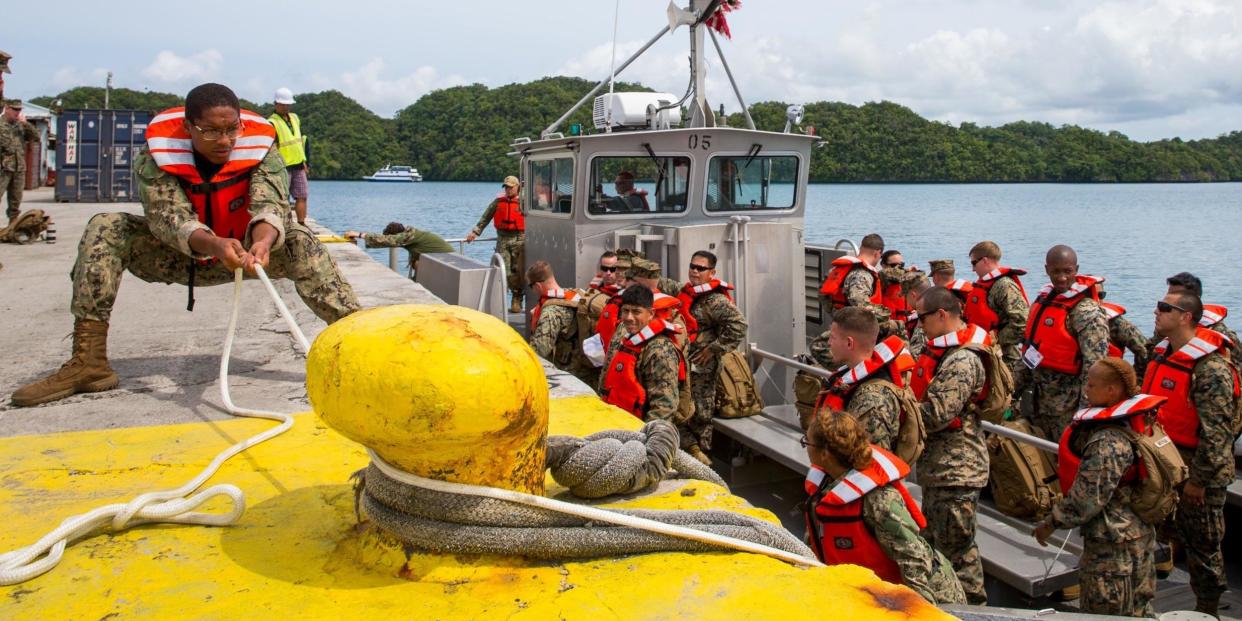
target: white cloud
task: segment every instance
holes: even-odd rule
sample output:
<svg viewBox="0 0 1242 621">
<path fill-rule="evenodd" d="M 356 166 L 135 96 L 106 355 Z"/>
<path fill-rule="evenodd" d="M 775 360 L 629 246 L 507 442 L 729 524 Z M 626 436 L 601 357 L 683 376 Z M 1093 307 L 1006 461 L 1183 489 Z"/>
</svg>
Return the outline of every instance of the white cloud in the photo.
<svg viewBox="0 0 1242 621">
<path fill-rule="evenodd" d="M 104 86 L 108 72 L 107 68 L 96 68 L 89 70 L 83 70 L 70 66 L 65 66 L 55 71 L 51 78 L 51 84 L 58 89 L 65 89 L 84 85 L 95 86 Z"/>
<path fill-rule="evenodd" d="M 393 78 L 385 77 L 385 62 L 379 58 L 373 58 L 358 68 L 346 71 L 333 78 L 317 74 L 310 79 L 315 89 L 337 89 L 380 115 L 388 116 L 414 102 L 423 95 L 434 90 L 467 84 L 467 80 L 458 74 L 443 75 L 433 66 L 421 66 L 404 75 Z"/>
<path fill-rule="evenodd" d="M 160 51 L 152 62 L 141 71 L 141 75 L 151 80 L 171 84 L 197 83 L 216 79 L 220 72 L 223 61 L 223 54 L 215 49 L 208 49 L 185 57 L 169 50 Z"/>
</svg>

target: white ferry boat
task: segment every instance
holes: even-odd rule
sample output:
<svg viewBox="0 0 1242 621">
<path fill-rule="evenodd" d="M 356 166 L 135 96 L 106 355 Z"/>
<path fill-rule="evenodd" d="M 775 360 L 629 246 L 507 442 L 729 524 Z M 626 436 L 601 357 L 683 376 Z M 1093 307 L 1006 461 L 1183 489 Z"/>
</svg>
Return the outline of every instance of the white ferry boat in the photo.
<svg viewBox="0 0 1242 621">
<path fill-rule="evenodd" d="M 423 180 L 422 176 L 416 168 L 409 166 L 387 164 L 383 167 L 371 175 L 362 177 L 363 180 L 378 182 L 419 182 Z"/>
</svg>

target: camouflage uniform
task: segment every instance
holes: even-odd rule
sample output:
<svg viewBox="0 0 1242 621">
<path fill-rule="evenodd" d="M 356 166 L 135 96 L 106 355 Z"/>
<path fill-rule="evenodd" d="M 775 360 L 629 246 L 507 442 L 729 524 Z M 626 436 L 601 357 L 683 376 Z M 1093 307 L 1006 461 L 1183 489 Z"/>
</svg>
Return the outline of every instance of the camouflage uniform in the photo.
<svg viewBox="0 0 1242 621">
<path fill-rule="evenodd" d="M 695 439 L 687 435 L 681 422 L 682 416 L 679 406 L 682 397 L 678 371 L 680 359 L 680 354 L 675 342 L 665 335 L 658 335 L 647 342 L 641 351 L 636 366 L 636 375 L 646 394 L 643 420 L 664 419 L 678 425 L 681 445 L 683 449 L 695 444 Z M 622 341 L 629 336 L 622 327 L 615 332 L 609 348 L 609 353 L 603 369 L 609 369 L 616 352 L 620 351 Z M 598 390 L 601 394 L 606 373 L 601 373 Z"/>
<path fill-rule="evenodd" d="M 1199 601 L 1217 600 L 1227 587 L 1222 550 L 1225 524 L 1224 513 L 1227 486 L 1233 482 L 1235 465 L 1232 452 L 1234 404 L 1233 397 L 1233 378 L 1229 364 L 1221 355 L 1209 355 L 1197 360 L 1193 371 L 1190 395 L 1199 417 L 1198 446 L 1192 450 L 1181 449 L 1182 456 L 1189 469 L 1189 482 L 1206 488 L 1203 506 L 1193 506 L 1183 500 L 1179 505 L 1174 520 L 1175 529 L 1185 546 L 1191 585 Z"/>
<path fill-rule="evenodd" d="M 584 357 L 580 349 L 581 341 L 578 334 L 577 311 L 573 307 L 550 303 L 544 303 L 538 321 L 530 338 L 530 345 L 539 356 L 553 363 L 556 368 L 572 374 L 590 386 L 595 386 L 599 380 L 599 373 Z"/>
<path fill-rule="evenodd" d="M 502 256 L 506 264 L 508 286 L 514 298 L 520 300 L 524 297 L 524 281 L 523 272 L 526 268 L 525 263 L 525 231 L 503 231 L 497 230 L 497 239 L 494 251 Z M 481 235 L 493 218 L 497 209 L 498 199 L 494 199 L 488 206 L 472 231 L 476 236 Z"/>
<path fill-rule="evenodd" d="M 1016 282 L 1011 277 L 1001 277 L 988 290 L 986 302 L 988 306 L 998 317 L 998 322 L 995 328 L 996 335 L 994 340 L 1000 347 L 1003 360 L 1013 369 L 1020 364 L 1020 345 L 1023 341 L 1030 309 L 1029 303 Z"/>
<path fill-rule="evenodd" d="M 826 330 L 812 339 L 808 345 L 809 352 L 816 364 L 825 369 L 835 369 L 840 365 L 836 363 L 832 356 L 828 343 L 829 331 Z"/>
<path fill-rule="evenodd" d="M 951 561 L 970 603 L 979 604 L 986 602 L 982 567 L 975 539 L 977 520 L 977 506 L 981 488 L 987 485 L 989 474 L 989 459 L 977 413 L 970 406 L 971 399 L 982 390 L 985 383 L 985 370 L 979 355 L 958 347 L 945 355 L 928 388 L 924 401 L 922 414 L 928 434 L 924 451 L 918 461 L 918 482 L 923 491 L 922 506 L 928 523 L 924 536 Z M 949 428 L 955 419 L 961 419 L 961 429 Z"/>
<path fill-rule="evenodd" d="M 25 143 L 38 141 L 38 132 L 31 124 L 23 121 L 11 122 L 6 119 L 0 119 L 0 194 L 7 194 L 7 203 L 6 214 L 10 222 L 19 215 L 25 183 L 26 157 Z"/>
<path fill-rule="evenodd" d="M 1211 329 L 1225 336 L 1230 340 L 1231 344 L 1228 348 L 1231 360 L 1236 364 L 1242 364 L 1242 339 L 1239 339 L 1238 334 L 1227 326 L 1223 320 L 1209 327 Z"/>
<path fill-rule="evenodd" d="M 1139 329 L 1123 315 L 1119 315 L 1109 320 L 1109 340 L 1111 344 L 1123 350 L 1129 350 L 1132 354 L 1134 359 L 1133 366 L 1136 374 L 1140 379 L 1144 376 L 1149 353 L 1146 340 Z"/>
<path fill-rule="evenodd" d="M 1081 361 L 1081 371 L 1077 374 L 1067 374 L 1041 368 L 1031 369 L 1020 363 L 1015 370 L 1015 394 L 1021 394 L 1025 388 L 1032 387 L 1034 402 L 1031 424 L 1046 438 L 1056 441 L 1068 425 L 1074 413 L 1087 405 L 1083 393 L 1089 368 L 1096 362 L 1107 357 L 1109 333 L 1107 317 L 1099 303 L 1091 299 L 1084 299 L 1070 310 L 1066 321 L 1068 330 L 1078 341 Z"/>
<path fill-rule="evenodd" d="M 864 381 L 855 387 L 845 399 L 844 409 L 861 423 L 868 434 L 872 443 L 891 451 L 895 450 L 900 422 L 900 404 L 892 389 L 876 381 Z"/>
<path fill-rule="evenodd" d="M 402 232 L 390 235 L 375 233 L 367 233 L 362 236 L 367 248 L 382 248 L 403 247 L 408 253 L 411 276 L 415 269 L 415 265 L 423 253 L 451 253 L 456 250 L 440 236 L 428 231 L 408 228 Z"/>
<path fill-rule="evenodd" d="M 175 177 L 159 169 L 149 154 L 143 152 L 134 161 L 145 216 L 122 213 L 97 213 L 88 223 L 80 241 L 77 258 L 71 274 L 73 285 L 71 311 L 76 318 L 108 322 L 123 274 L 126 270 L 147 282 L 187 284 L 192 258 L 206 258 L 193 254 L 188 241 L 194 231 L 210 229 L 197 220 L 195 210 Z M 300 297 L 316 315 L 329 324 L 361 308 L 351 287 L 342 277 L 327 251 L 310 230 L 294 221 L 289 208 L 285 165 L 274 147 L 251 175 L 249 212 L 253 223 L 266 222 L 277 229 L 277 238 L 271 249 L 268 273 L 273 278 L 291 278 Z M 210 286 L 231 282 L 235 276 L 217 260 L 195 269 L 195 286 Z M 249 230 L 243 244 L 249 248 L 251 242 Z"/>
<path fill-rule="evenodd" d="M 923 538 L 899 491 L 889 484 L 871 491 L 863 499 L 862 520 L 888 558 L 894 561 L 900 570 L 903 583 L 931 603 L 937 605 L 966 603 L 966 597 L 948 559 Z"/>
<path fill-rule="evenodd" d="M 1081 423 L 1070 440 L 1075 453 L 1082 456 L 1077 476 L 1067 496 L 1057 503 L 1045 521 L 1056 528 L 1069 529 L 1080 527 L 1083 540 L 1083 553 L 1080 559 L 1081 609 L 1089 614 L 1153 617 L 1156 580 L 1154 563 L 1155 531 L 1153 526 L 1142 521 L 1129 507 L 1132 486 L 1121 484 L 1122 478 L 1137 460 L 1133 445 L 1117 423 L 1088 423 Z"/>
<path fill-rule="evenodd" d="M 923 330 L 921 325 L 914 328 L 911 332 L 908 339 L 908 347 L 912 355 L 916 360 L 925 351 L 928 341 L 926 334 Z"/>
<path fill-rule="evenodd" d="M 747 334 L 747 323 L 739 308 L 721 292 L 714 291 L 695 298 L 689 309 L 680 309 L 684 313 L 689 313 L 698 323 L 698 333 L 696 339 L 687 347 L 687 360 L 691 360 L 701 351 L 706 349 L 712 352 L 712 358 L 705 364 L 691 364 L 691 386 L 695 407 L 695 414 L 687 424 L 688 430 L 698 438 L 700 446 L 705 450 L 711 448 L 712 418 L 715 412 L 716 388 L 720 356 L 739 347 Z"/>
<path fill-rule="evenodd" d="M 871 302 L 876 285 L 878 276 L 867 269 L 852 269 L 846 276 L 842 284 L 842 289 L 848 306 L 852 306 L 871 309 L 879 322 L 886 322 L 891 316 L 891 311 L 885 306 Z"/>
</svg>

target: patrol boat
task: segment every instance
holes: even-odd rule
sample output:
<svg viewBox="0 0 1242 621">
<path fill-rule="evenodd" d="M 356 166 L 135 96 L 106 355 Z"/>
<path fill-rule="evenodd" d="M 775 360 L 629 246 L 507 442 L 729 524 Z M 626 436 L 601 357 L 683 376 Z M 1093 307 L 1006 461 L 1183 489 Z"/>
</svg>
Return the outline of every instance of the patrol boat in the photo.
<svg viewBox="0 0 1242 621">
<path fill-rule="evenodd" d="M 515 138 L 510 155 L 518 157 L 526 208 L 526 261 L 547 260 L 564 282 L 586 283 L 594 276 L 598 255 L 607 250 L 632 249 L 660 262 L 667 276 L 681 277 L 694 251 L 705 249 L 717 254 L 719 276 L 735 286 L 736 303 L 749 320 L 747 352 L 766 406 L 757 417 L 716 421 L 712 461 L 737 494 L 776 513 L 793 533 L 805 529 L 797 508 L 803 497 L 801 478 L 810 465 L 803 447 L 791 382 L 797 370 L 823 376 L 824 371 L 798 362 L 798 355 L 808 352 L 808 340 L 828 328 L 831 310 L 818 294 L 835 258 L 859 252 L 854 242 L 843 238 L 829 248 L 805 241 L 804 212 L 811 152 L 820 139 L 801 130 L 802 107 L 790 105 L 783 133 L 757 130 L 714 31 L 695 23 L 698 16 L 716 11 L 720 1 L 694 0 L 687 9 L 667 8 L 669 24 L 537 136 Z M 1000 513 L 986 493 L 979 507 L 977 542 L 988 579 L 989 601 L 994 605 L 1042 607 L 1076 583 L 1081 541 L 1076 532 L 1059 531 L 1048 548 L 1037 546 L 1030 534 L 1034 523 Z M 419 281 L 443 298 L 504 317 L 504 265 L 498 254 L 489 266 L 459 256 L 426 255 Z M 599 93 L 652 45 L 681 26 L 690 24 L 690 77 L 684 97 L 661 93 Z M 708 44 L 714 51 L 744 116 L 745 128 L 723 127 L 708 102 L 704 87 Z M 1056 444 L 988 423 L 987 432 L 1056 453 Z M 594 134 L 564 123 L 586 103 L 591 102 Z M 1242 483 L 1236 483 L 1230 499 L 1242 501 Z M 909 484 L 912 495 L 921 496 L 917 484 Z M 523 331 L 525 320 L 513 324 Z"/>
<path fill-rule="evenodd" d="M 419 182 L 423 180 L 422 176 L 416 168 L 410 166 L 385 164 L 386 165 L 369 176 L 362 176 L 363 180 L 378 182 Z"/>
</svg>

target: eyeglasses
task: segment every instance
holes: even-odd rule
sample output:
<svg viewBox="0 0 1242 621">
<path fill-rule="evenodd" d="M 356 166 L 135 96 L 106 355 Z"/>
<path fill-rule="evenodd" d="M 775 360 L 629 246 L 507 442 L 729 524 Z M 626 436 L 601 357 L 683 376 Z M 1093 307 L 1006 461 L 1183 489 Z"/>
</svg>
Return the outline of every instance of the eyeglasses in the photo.
<svg viewBox="0 0 1242 621">
<path fill-rule="evenodd" d="M 239 121 L 237 124 L 226 129 L 212 128 L 203 128 L 195 124 L 193 126 L 201 135 L 203 139 L 210 141 L 216 141 L 223 137 L 234 138 L 240 135 L 244 127 L 244 122 Z"/>
<path fill-rule="evenodd" d="M 985 257 L 980 257 L 976 258 L 972 258 L 970 259 L 970 263 L 971 267 L 972 267 L 976 266 L 979 262 L 983 260 Z"/>
<path fill-rule="evenodd" d="M 694 264 L 693 263 L 688 266 L 690 271 L 698 272 L 710 270 L 714 268 L 708 267 L 710 266 Z"/>
<path fill-rule="evenodd" d="M 1188 312 L 1187 310 L 1178 306 L 1162 301 L 1158 301 L 1156 307 L 1158 312 L 1163 313 L 1168 313 L 1173 311 Z"/>
<path fill-rule="evenodd" d="M 904 262 L 897 262 L 893 263 L 886 263 L 885 265 L 886 267 L 895 268 L 904 268 L 905 264 Z"/>
<path fill-rule="evenodd" d="M 611 266 L 599 265 L 599 270 L 601 271 L 613 273 L 618 270 L 618 266 Z"/>
<path fill-rule="evenodd" d="M 799 442 L 800 446 L 805 449 L 809 446 L 819 448 L 823 445 L 811 443 L 806 435 L 804 434 L 800 437 Z"/>
</svg>

